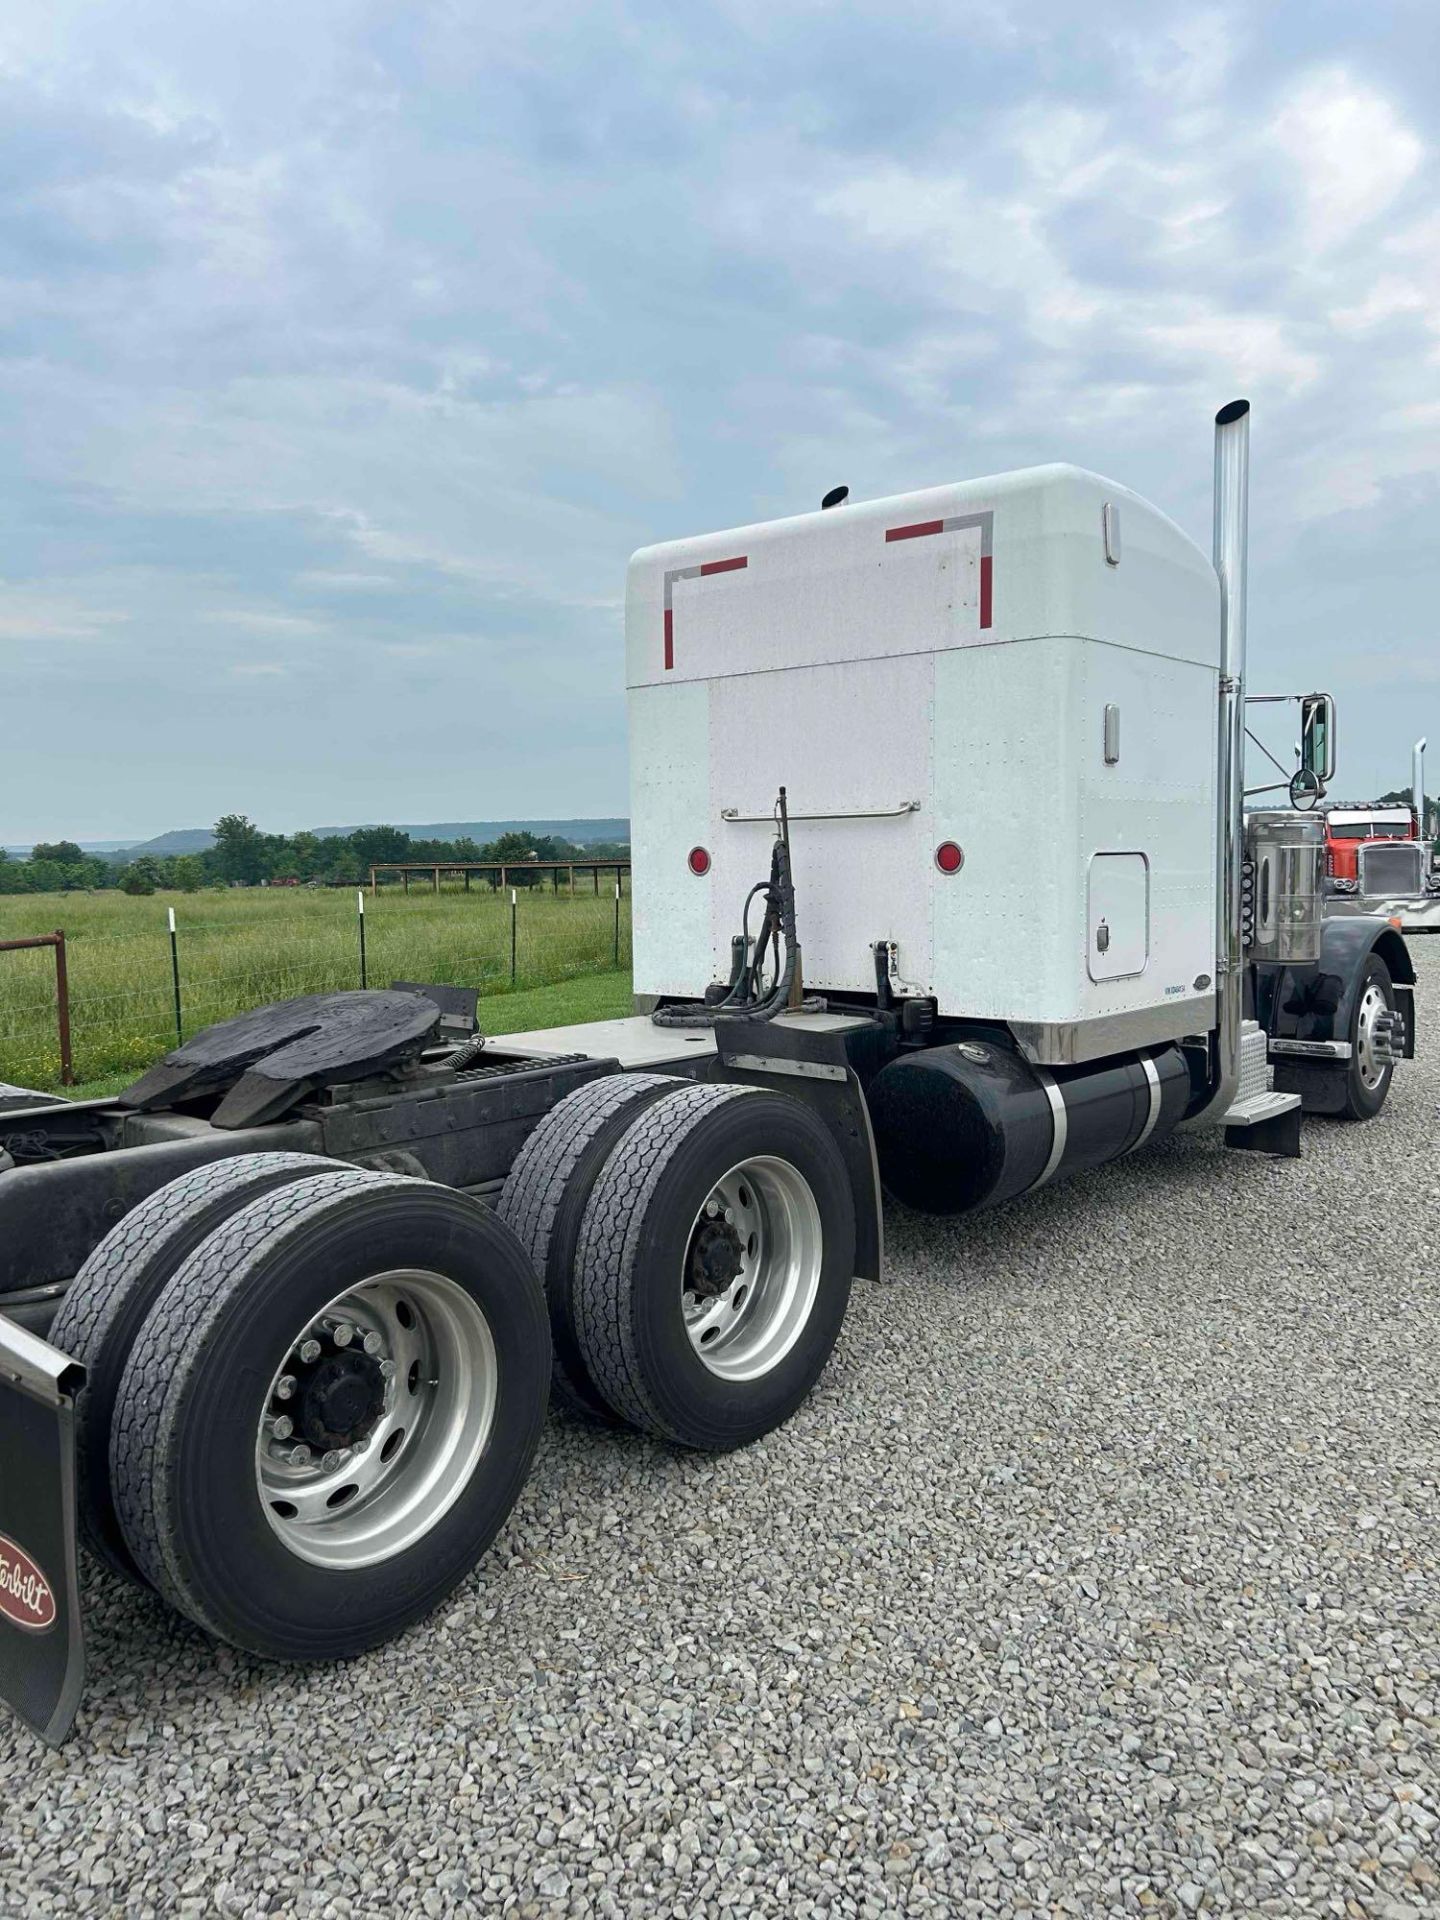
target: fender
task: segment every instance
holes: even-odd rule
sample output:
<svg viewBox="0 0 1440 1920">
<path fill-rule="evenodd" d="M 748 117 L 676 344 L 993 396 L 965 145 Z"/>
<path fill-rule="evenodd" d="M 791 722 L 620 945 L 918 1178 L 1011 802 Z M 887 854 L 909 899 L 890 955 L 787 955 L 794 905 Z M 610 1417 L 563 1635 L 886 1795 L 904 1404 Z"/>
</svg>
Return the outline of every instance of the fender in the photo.
<svg viewBox="0 0 1440 1920">
<path fill-rule="evenodd" d="M 846 1164 L 855 1205 L 856 1227 L 855 1278 L 884 1279 L 884 1234 L 878 1159 L 863 1085 L 895 1047 L 886 1027 L 859 1019 L 835 1021 L 833 1031 L 810 1031 L 763 1022 L 728 1021 L 715 1026 L 717 1056 L 698 1077 L 761 1086 L 804 1100 L 828 1126 Z"/>
<path fill-rule="evenodd" d="M 1368 957 L 1375 952 L 1388 967 L 1405 1024 L 1403 1055 L 1408 1059 L 1415 1055 L 1414 967 L 1405 942 L 1391 922 L 1379 916 L 1327 918 L 1322 924 L 1320 960 L 1312 965 L 1288 966 L 1257 963 L 1252 967 L 1253 1014 L 1271 1039 L 1277 1090 L 1301 1093 L 1306 1111 L 1338 1111 L 1343 1104 L 1349 1040 L 1359 986 Z M 1326 1054 L 1327 1045 L 1339 1042 L 1348 1049 L 1342 1058 Z"/>
</svg>

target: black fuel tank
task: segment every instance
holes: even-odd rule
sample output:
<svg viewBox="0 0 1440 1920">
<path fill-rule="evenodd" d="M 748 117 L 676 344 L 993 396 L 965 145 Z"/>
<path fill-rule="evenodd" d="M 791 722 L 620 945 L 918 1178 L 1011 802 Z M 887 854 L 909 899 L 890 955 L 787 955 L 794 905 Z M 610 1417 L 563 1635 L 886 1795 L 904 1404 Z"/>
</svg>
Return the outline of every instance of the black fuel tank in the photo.
<svg viewBox="0 0 1440 1920">
<path fill-rule="evenodd" d="M 966 1040 L 904 1055 L 883 1069 L 869 1086 L 868 1097 L 882 1181 L 887 1191 L 911 1207 L 933 1214 L 955 1214 L 1002 1202 L 1060 1175 L 1102 1164 L 1171 1131 L 1184 1116 L 1190 1095 L 1190 1075 L 1178 1046 L 1071 1068 L 1044 1069 L 1030 1064 L 1011 1048 L 988 1041 Z"/>
</svg>

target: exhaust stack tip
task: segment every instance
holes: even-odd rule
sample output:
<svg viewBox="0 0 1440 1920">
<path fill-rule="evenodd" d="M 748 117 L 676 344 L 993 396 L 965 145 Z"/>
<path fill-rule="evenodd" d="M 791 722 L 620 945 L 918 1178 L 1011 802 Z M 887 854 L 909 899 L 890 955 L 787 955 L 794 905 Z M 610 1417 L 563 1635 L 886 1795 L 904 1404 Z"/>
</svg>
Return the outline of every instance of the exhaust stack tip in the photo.
<svg viewBox="0 0 1440 1920">
<path fill-rule="evenodd" d="M 850 490 L 847 484 L 830 489 L 823 497 L 821 503 L 821 510 L 828 510 L 839 506 L 848 498 Z"/>
<path fill-rule="evenodd" d="M 1215 417 L 1215 426 L 1230 425 L 1244 417 L 1250 410 L 1250 404 L 1248 400 L 1241 398 L 1228 403 L 1218 411 Z"/>
</svg>

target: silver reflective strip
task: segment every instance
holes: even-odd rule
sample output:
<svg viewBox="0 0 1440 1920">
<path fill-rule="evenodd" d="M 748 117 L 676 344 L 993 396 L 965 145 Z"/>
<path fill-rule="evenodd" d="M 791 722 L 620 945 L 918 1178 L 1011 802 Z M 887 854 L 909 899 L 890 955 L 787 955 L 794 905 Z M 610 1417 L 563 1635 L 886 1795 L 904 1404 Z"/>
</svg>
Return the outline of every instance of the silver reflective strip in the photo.
<svg viewBox="0 0 1440 1920">
<path fill-rule="evenodd" d="M 1048 1182 L 1057 1170 L 1065 1151 L 1068 1131 L 1068 1117 L 1061 1089 L 1050 1074 L 1037 1066 L 1034 1070 L 1044 1090 L 1051 1107 L 1053 1127 L 1051 1150 L 1045 1166 L 1030 1190 L 1034 1191 Z"/>
<path fill-rule="evenodd" d="M 1141 1056 L 1140 1063 L 1146 1075 L 1149 1091 L 1149 1105 L 1147 1117 L 1136 1139 L 1129 1150 L 1134 1151 L 1144 1145 L 1154 1130 L 1161 1110 L 1161 1087 L 1157 1070 L 1150 1056 Z"/>
</svg>

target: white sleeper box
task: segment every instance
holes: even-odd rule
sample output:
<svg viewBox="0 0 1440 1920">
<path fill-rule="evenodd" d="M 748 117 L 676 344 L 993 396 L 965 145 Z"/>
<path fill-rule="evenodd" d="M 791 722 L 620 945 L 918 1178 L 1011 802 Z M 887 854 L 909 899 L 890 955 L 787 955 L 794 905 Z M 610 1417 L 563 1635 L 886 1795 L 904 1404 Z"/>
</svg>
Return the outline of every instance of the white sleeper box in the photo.
<svg viewBox="0 0 1440 1920">
<path fill-rule="evenodd" d="M 873 992 L 875 941 L 894 941 L 898 986 L 936 996 L 941 1013 L 1009 1023 L 1036 1059 L 1076 1060 L 1203 1029 L 1212 1024 L 1219 588 L 1210 560 L 1166 518 L 1127 489 L 1076 468 L 1054 465 L 643 549 L 631 560 L 627 599 L 627 675 L 631 735 L 635 988 L 640 994 L 692 996 L 727 971 L 745 891 L 768 872 L 775 791 L 787 787 L 806 988 Z M 941 872 L 935 849 L 950 840 L 964 851 L 960 872 Z M 708 849 L 710 870 L 697 878 L 686 864 L 692 847 Z"/>
</svg>

